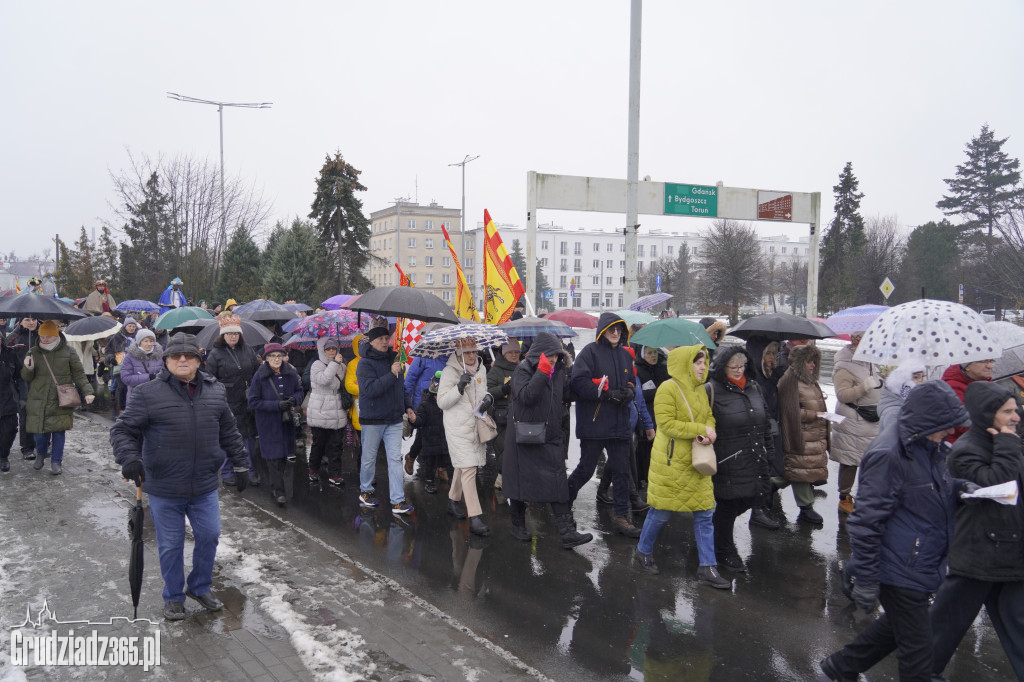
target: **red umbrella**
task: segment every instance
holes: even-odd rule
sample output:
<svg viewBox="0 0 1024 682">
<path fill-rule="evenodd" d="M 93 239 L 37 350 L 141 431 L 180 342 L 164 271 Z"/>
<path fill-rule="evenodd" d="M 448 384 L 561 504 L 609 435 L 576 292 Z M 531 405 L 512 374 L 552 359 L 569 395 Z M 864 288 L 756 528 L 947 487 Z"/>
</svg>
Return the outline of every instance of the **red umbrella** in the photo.
<svg viewBox="0 0 1024 682">
<path fill-rule="evenodd" d="M 592 329 L 596 329 L 598 320 L 591 315 L 578 311 L 569 309 L 558 311 L 545 315 L 544 319 L 562 322 L 571 327 L 577 328 Z"/>
</svg>

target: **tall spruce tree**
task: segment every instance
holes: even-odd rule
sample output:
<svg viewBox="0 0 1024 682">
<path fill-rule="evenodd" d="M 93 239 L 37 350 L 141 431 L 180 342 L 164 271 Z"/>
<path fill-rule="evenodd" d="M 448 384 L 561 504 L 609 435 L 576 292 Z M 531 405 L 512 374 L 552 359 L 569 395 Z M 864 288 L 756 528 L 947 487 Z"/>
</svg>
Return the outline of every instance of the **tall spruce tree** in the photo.
<svg viewBox="0 0 1024 682">
<path fill-rule="evenodd" d="M 903 256 L 897 290 L 897 300 L 913 300 L 923 296 L 931 299 L 957 301 L 961 264 L 961 250 L 956 239 L 961 231 L 947 220 L 937 223 L 933 221 L 916 227 L 909 236 Z"/>
<path fill-rule="evenodd" d="M 314 267 L 319 249 L 314 228 L 310 223 L 295 218 L 291 227 L 276 241 L 272 252 L 268 250 L 266 256 L 268 264 L 263 283 L 264 292 L 272 299 L 280 301 L 292 299 L 299 301 L 313 300 L 313 295 L 317 285 L 317 274 Z"/>
<path fill-rule="evenodd" d="M 839 177 L 839 183 L 833 187 L 835 198 L 835 216 L 822 239 L 820 252 L 819 281 L 820 299 L 831 312 L 856 305 L 857 282 L 859 275 L 857 268 L 865 244 L 864 220 L 859 212 L 860 202 L 864 195 L 859 192 L 859 182 L 852 170 L 852 162 L 847 162 Z"/>
<path fill-rule="evenodd" d="M 317 240 L 322 250 L 318 261 L 324 264 L 328 272 L 322 274 L 330 276 L 337 285 L 337 293 L 360 293 L 372 287 L 362 271 L 370 258 L 370 221 L 362 214 L 362 201 L 356 197 L 356 192 L 366 191 L 366 187 L 359 182 L 360 171 L 344 160 L 340 152 L 336 152 L 333 158 L 327 155 L 316 183 L 316 194 L 309 217 L 314 220 Z M 322 252 L 329 254 L 323 259 Z"/>
<path fill-rule="evenodd" d="M 223 255 L 223 265 L 216 292 L 220 301 L 225 301 L 230 298 L 240 301 L 249 301 L 258 297 L 262 291 L 262 256 L 259 248 L 243 223 L 236 228 Z"/>
<path fill-rule="evenodd" d="M 164 246 L 165 235 L 170 233 L 171 220 L 168 207 L 169 200 L 160 188 L 160 178 L 154 171 L 147 181 L 141 200 L 127 205 L 126 209 L 130 217 L 123 230 L 128 239 L 121 250 L 121 282 L 125 297 L 156 301 L 172 277 Z"/>
<path fill-rule="evenodd" d="M 111 231 L 105 224 L 101 229 L 101 233 L 98 241 L 95 245 L 94 272 L 96 276 L 107 281 L 110 292 L 118 301 L 122 300 L 122 293 L 119 280 L 119 253 L 117 244 L 113 239 Z"/>
<path fill-rule="evenodd" d="M 986 123 L 978 136 L 973 138 L 965 147 L 967 158 L 965 163 L 958 165 L 955 177 L 944 180 L 951 192 L 936 203 L 946 216 L 960 216 L 963 222 L 959 226 L 963 237 L 971 237 L 979 231 L 987 231 L 987 250 L 991 253 L 993 235 L 1001 218 L 1015 207 L 1020 207 L 1024 201 L 1024 188 L 1021 184 L 1020 163 L 1018 159 L 1010 158 L 1001 148 L 1008 138 L 998 139 Z"/>
</svg>

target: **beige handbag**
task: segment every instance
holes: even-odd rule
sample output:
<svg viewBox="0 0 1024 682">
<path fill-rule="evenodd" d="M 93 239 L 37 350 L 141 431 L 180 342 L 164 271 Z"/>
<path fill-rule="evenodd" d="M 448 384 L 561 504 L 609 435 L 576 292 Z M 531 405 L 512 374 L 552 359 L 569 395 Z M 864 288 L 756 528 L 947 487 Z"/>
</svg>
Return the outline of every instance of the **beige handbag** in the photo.
<svg viewBox="0 0 1024 682">
<path fill-rule="evenodd" d="M 478 438 L 481 443 L 486 443 L 495 439 L 499 433 L 494 419 L 488 413 L 482 417 L 476 417 L 476 425 Z"/>
<path fill-rule="evenodd" d="M 56 389 L 59 407 L 64 408 L 76 408 L 82 405 L 78 391 L 74 384 L 59 384 L 56 379 L 49 362 L 45 354 L 40 354 L 50 374 Z"/>
<path fill-rule="evenodd" d="M 694 469 L 703 476 L 711 476 L 717 473 L 717 460 L 713 444 L 706 442 L 701 442 L 695 437 L 691 443 L 691 461 Z M 690 414 L 691 422 L 695 422 L 695 418 L 691 408 L 685 395 L 678 383 L 673 379 L 671 379 L 685 403 Z"/>
</svg>

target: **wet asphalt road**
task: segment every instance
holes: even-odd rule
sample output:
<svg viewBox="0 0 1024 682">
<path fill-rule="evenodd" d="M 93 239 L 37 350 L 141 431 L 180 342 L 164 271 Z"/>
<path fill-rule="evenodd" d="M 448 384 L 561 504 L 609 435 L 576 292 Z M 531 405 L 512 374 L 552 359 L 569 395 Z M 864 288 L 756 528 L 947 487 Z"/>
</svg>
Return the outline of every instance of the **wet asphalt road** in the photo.
<svg viewBox="0 0 1024 682">
<path fill-rule="evenodd" d="M 247 491 L 245 497 L 293 522 L 371 568 L 387 576 L 551 678 L 561 680 L 818 680 L 818 660 L 852 640 L 871 620 L 857 611 L 838 589 L 838 561 L 850 555 L 847 537 L 837 507 L 836 470 L 830 471 L 830 485 L 819 489 L 816 507 L 826 520 L 822 529 L 795 524 L 797 510 L 790 491 L 781 492 L 783 529 L 775 532 L 746 526 L 747 514 L 736 522 L 737 545 L 749 568 L 746 574 L 724 574 L 736 578 L 732 592 L 700 586 L 695 579 L 697 558 L 690 516 L 678 515 L 662 531 L 654 554 L 662 573 L 654 577 L 632 569 L 630 560 L 636 541 L 611 533 L 611 509 L 595 502 L 596 479 L 583 488 L 575 507 L 579 529 L 594 533 L 595 541 L 570 551 L 562 549 L 549 509 L 531 508 L 527 521 L 535 540 L 525 544 L 508 536 L 508 510 L 489 470 L 481 476 L 480 492 L 490 537 L 470 536 L 467 523 L 446 515 L 446 485 L 435 496 L 424 493 L 421 482 L 406 478 L 406 491 L 415 513 L 397 519 L 386 509 L 360 511 L 357 500 L 358 484 L 353 455 L 346 451 L 344 463 L 346 486 L 340 490 L 304 481 L 302 461 L 289 470 L 289 505 L 282 512 L 262 489 Z M 1014 677 L 987 617 L 981 617 L 946 672 L 951 680 L 1009 680 Z M 895 680 L 899 677 L 893 656 L 865 677 L 870 680 Z M 382 459 L 378 465 L 378 489 L 386 489 Z M 570 470 L 580 455 L 577 443 L 571 446 Z"/>
</svg>

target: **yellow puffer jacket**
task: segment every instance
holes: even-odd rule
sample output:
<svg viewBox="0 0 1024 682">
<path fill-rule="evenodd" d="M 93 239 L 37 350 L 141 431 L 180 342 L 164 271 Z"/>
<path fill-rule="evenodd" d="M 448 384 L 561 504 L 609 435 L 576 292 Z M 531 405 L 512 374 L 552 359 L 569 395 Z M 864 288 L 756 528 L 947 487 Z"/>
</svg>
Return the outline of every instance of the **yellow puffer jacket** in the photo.
<svg viewBox="0 0 1024 682">
<path fill-rule="evenodd" d="M 359 388 L 356 373 L 357 367 L 361 357 L 359 345 L 364 337 L 363 335 L 357 335 L 352 342 L 352 348 L 355 355 L 355 358 L 347 364 L 344 383 L 346 391 L 354 398 L 353 405 L 349 410 L 349 423 L 355 430 L 361 430 L 361 426 L 359 421 L 357 408 L 359 393 Z"/>
<path fill-rule="evenodd" d="M 707 358 L 707 349 L 702 345 L 677 347 L 669 353 L 667 363 L 670 379 L 659 386 L 654 399 L 654 414 L 657 430 L 651 456 L 647 502 L 654 508 L 667 511 L 686 512 L 712 509 L 714 505 L 712 477 L 699 474 L 691 465 L 691 442 L 694 437 L 706 434 L 706 426 L 714 427 L 715 422 L 704 385 L 710 371 L 706 365 L 703 376 L 696 376 L 693 363 L 701 351 Z M 693 413 L 692 421 L 687 404 L 687 400 Z"/>
</svg>

